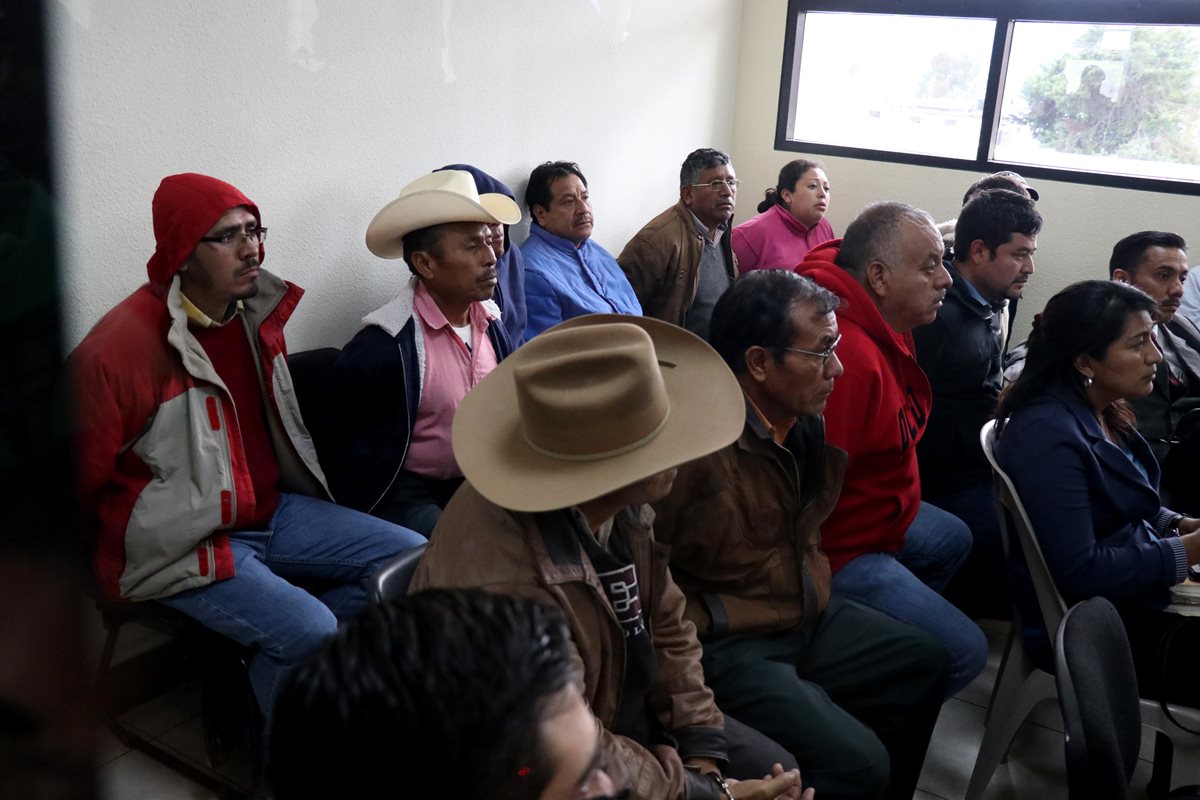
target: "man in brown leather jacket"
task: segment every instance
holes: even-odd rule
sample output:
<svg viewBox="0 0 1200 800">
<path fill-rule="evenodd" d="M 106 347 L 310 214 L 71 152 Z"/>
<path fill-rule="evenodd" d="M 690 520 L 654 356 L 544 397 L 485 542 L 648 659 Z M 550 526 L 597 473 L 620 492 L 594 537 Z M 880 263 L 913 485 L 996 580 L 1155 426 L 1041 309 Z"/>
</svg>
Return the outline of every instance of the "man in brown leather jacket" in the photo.
<svg viewBox="0 0 1200 800">
<path fill-rule="evenodd" d="M 738 273 L 731 243 L 732 218 L 735 210 L 738 181 L 728 155 L 712 148 L 701 148 L 688 155 L 680 168 L 680 200 L 648 222 L 626 245 L 617 260 L 637 295 L 645 315 L 675 323 L 706 339 L 713 306 Z"/>
<path fill-rule="evenodd" d="M 601 746 L 605 762 L 622 766 L 636 798 L 675 799 L 800 797 L 799 777 L 788 754 L 764 736 L 721 715 L 704 681 L 695 629 L 684 617 L 684 599 L 669 574 L 666 554 L 653 540 L 649 504 L 669 492 L 677 464 L 705 455 L 733 441 L 741 426 L 741 393 L 721 358 L 697 337 L 671 324 L 614 315 L 593 315 L 571 319 L 536 337 L 499 365 L 466 396 L 453 422 L 452 445 L 467 481 L 443 510 L 411 589 L 477 587 L 536 599 L 561 608 L 567 619 L 587 702 L 602 725 Z M 722 769 L 742 781 L 720 779 Z"/>
<path fill-rule="evenodd" d="M 750 272 L 737 280 L 714 308 L 709 340 L 734 372 L 743 393 L 745 425 L 737 442 L 680 468 L 671 494 L 654 504 L 657 538 L 671 545 L 671 569 L 688 602 L 685 616 L 696 624 L 703 642 L 705 678 L 722 707 L 792 751 L 807 781 L 821 798 L 912 798 L 949 675 L 947 652 L 933 636 L 850 601 L 830 597 L 830 566 L 820 547 L 820 526 L 837 502 L 847 455 L 825 442 L 822 409 L 843 367 L 838 359 L 837 296 L 788 270 Z"/>
</svg>

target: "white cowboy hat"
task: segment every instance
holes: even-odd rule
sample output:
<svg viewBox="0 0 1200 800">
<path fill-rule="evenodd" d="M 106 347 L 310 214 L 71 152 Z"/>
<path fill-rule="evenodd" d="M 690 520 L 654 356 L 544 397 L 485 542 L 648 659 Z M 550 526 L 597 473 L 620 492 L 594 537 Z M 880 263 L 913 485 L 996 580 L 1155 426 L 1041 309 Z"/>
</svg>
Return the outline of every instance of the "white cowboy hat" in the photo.
<svg viewBox="0 0 1200 800">
<path fill-rule="evenodd" d="M 511 198 L 498 193 L 479 194 L 471 173 L 459 170 L 444 170 L 420 177 L 404 187 L 398 197 L 378 212 L 367 228 L 366 243 L 369 250 L 380 258 L 394 259 L 403 258 L 403 237 L 412 231 L 435 225 L 454 222 L 470 222 L 516 224 L 522 219 L 520 209 Z"/>
</svg>

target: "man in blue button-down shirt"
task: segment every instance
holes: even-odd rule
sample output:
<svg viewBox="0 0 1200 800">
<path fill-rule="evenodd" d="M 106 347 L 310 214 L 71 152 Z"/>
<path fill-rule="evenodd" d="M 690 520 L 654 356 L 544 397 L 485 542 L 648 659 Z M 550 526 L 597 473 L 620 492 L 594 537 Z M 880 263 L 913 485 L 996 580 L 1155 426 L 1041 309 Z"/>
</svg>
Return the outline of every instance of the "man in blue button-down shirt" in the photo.
<svg viewBox="0 0 1200 800">
<path fill-rule="evenodd" d="M 559 161 L 540 164 L 530 175 L 525 197 L 533 221 L 529 237 L 520 247 L 525 265 L 525 285 L 528 319 L 525 335 L 526 340 L 564 320 L 590 313 L 618 313 L 642 315 L 641 306 L 630 284 L 612 255 L 591 239 L 593 220 L 586 179 L 576 163 Z"/>
</svg>

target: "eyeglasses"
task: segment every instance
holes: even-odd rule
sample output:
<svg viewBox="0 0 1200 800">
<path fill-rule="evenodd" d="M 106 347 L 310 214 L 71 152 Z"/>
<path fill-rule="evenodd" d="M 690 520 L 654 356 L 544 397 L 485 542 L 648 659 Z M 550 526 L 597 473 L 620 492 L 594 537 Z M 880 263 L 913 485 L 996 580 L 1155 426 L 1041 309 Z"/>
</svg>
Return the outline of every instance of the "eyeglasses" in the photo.
<svg viewBox="0 0 1200 800">
<path fill-rule="evenodd" d="M 824 363 L 833 355 L 843 336 L 840 333 L 829 346 L 821 351 L 815 351 L 791 347 L 781 348 L 786 351 L 799 353 L 817 357 Z"/>
<path fill-rule="evenodd" d="M 728 180 L 715 180 L 709 183 L 691 184 L 689 185 L 694 188 L 707 188 L 713 191 L 719 191 L 723 188 L 727 188 L 735 192 L 740 183 L 740 179 L 730 179 Z"/>
<path fill-rule="evenodd" d="M 243 238 L 251 243 L 260 244 L 265 241 L 268 229 L 264 226 L 251 229 L 231 231 L 220 236 L 202 237 L 198 241 L 213 243 L 225 247 L 241 244 Z"/>
</svg>

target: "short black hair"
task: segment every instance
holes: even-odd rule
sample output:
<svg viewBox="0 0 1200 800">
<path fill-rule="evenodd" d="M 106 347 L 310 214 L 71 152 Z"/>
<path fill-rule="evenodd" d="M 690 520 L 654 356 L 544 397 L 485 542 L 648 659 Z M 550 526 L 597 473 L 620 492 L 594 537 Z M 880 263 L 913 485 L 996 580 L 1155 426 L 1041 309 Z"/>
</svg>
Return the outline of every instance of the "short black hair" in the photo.
<svg viewBox="0 0 1200 800">
<path fill-rule="evenodd" d="M 710 322 L 709 341 L 736 376 L 746 372 L 745 352 L 752 346 L 760 346 L 772 352 L 778 361 L 798 334 L 792 327 L 791 309 L 798 304 L 812 304 L 819 315 L 835 311 L 840 304 L 838 296 L 808 278 L 785 269 L 752 270 L 736 279 L 716 303 Z"/>
<path fill-rule="evenodd" d="M 548 161 L 534 168 L 530 175 L 524 196 L 524 201 L 532 217 L 534 206 L 540 206 L 548 210 L 553 199 L 551 187 L 554 181 L 569 175 L 573 175 L 579 178 L 586 189 L 588 182 L 577 163 L 568 161 Z M 532 218 L 533 224 L 537 224 L 536 217 Z"/>
<path fill-rule="evenodd" d="M 1086 381 L 1075 365 L 1077 357 L 1085 354 L 1093 359 L 1102 360 L 1110 346 L 1122 336 L 1131 316 L 1143 312 L 1153 316 L 1159 305 L 1143 291 L 1131 285 L 1112 281 L 1088 280 L 1069 285 L 1049 299 L 1043 311 L 1034 317 L 1033 328 L 1027 341 L 1027 356 L 1021 373 L 1000 395 L 995 413 L 1000 433 L 1006 418 L 1031 404 L 1055 387 L 1062 388 L 1076 396 L 1080 401 L 1087 402 Z M 1123 439 L 1131 439 L 1135 432 L 1135 416 L 1122 398 L 1103 409 L 1101 415 L 1105 423 Z"/>
<path fill-rule="evenodd" d="M 994 257 L 998 248 L 1009 242 L 1015 233 L 1034 238 L 1040 231 L 1043 221 L 1032 199 L 1021 193 L 1005 189 L 989 189 L 976 194 L 962 209 L 955 225 L 955 260 L 964 262 L 968 259 L 971 244 L 977 240 L 982 241 L 989 254 Z"/>
<path fill-rule="evenodd" d="M 681 166 L 680 173 L 680 187 L 693 184 L 697 182 L 701 173 L 710 168 L 731 164 L 731 158 L 724 152 L 711 148 L 701 148 L 691 152 L 685 159 Z"/>
<path fill-rule="evenodd" d="M 1154 246 L 1172 249 L 1178 249 L 1187 252 L 1186 241 L 1178 234 L 1160 231 L 1141 231 L 1123 238 L 1114 246 L 1109 263 L 1109 275 L 1111 279 L 1118 268 L 1132 275 L 1136 274 L 1147 250 Z"/>
<path fill-rule="evenodd" d="M 569 629 L 561 610 L 532 601 L 478 590 L 433 589 L 387 604 L 372 605 L 321 645 L 289 676 L 276 704 L 271 741 L 270 775 L 277 800 L 313 797 L 366 797 L 391 784 L 402 794 L 411 776 L 436 776 L 440 796 L 533 800 L 541 795 L 553 771 L 540 736 L 540 721 L 558 710 L 552 705 L 563 689 L 580 681 L 572 664 Z"/>
<path fill-rule="evenodd" d="M 1028 192 L 1025 186 L 1015 178 L 1001 174 L 987 176 L 976 181 L 970 185 L 963 196 L 962 205 L 966 205 L 972 198 L 984 191 L 992 189 L 1004 189 L 1028 196 Z"/>
<path fill-rule="evenodd" d="M 437 224 L 409 232 L 402 237 L 403 251 L 403 258 L 413 275 L 419 276 L 412 259 L 413 254 L 420 251 L 430 252 L 436 259 L 442 256 L 441 241 L 444 230 L 443 224 Z"/>
</svg>

